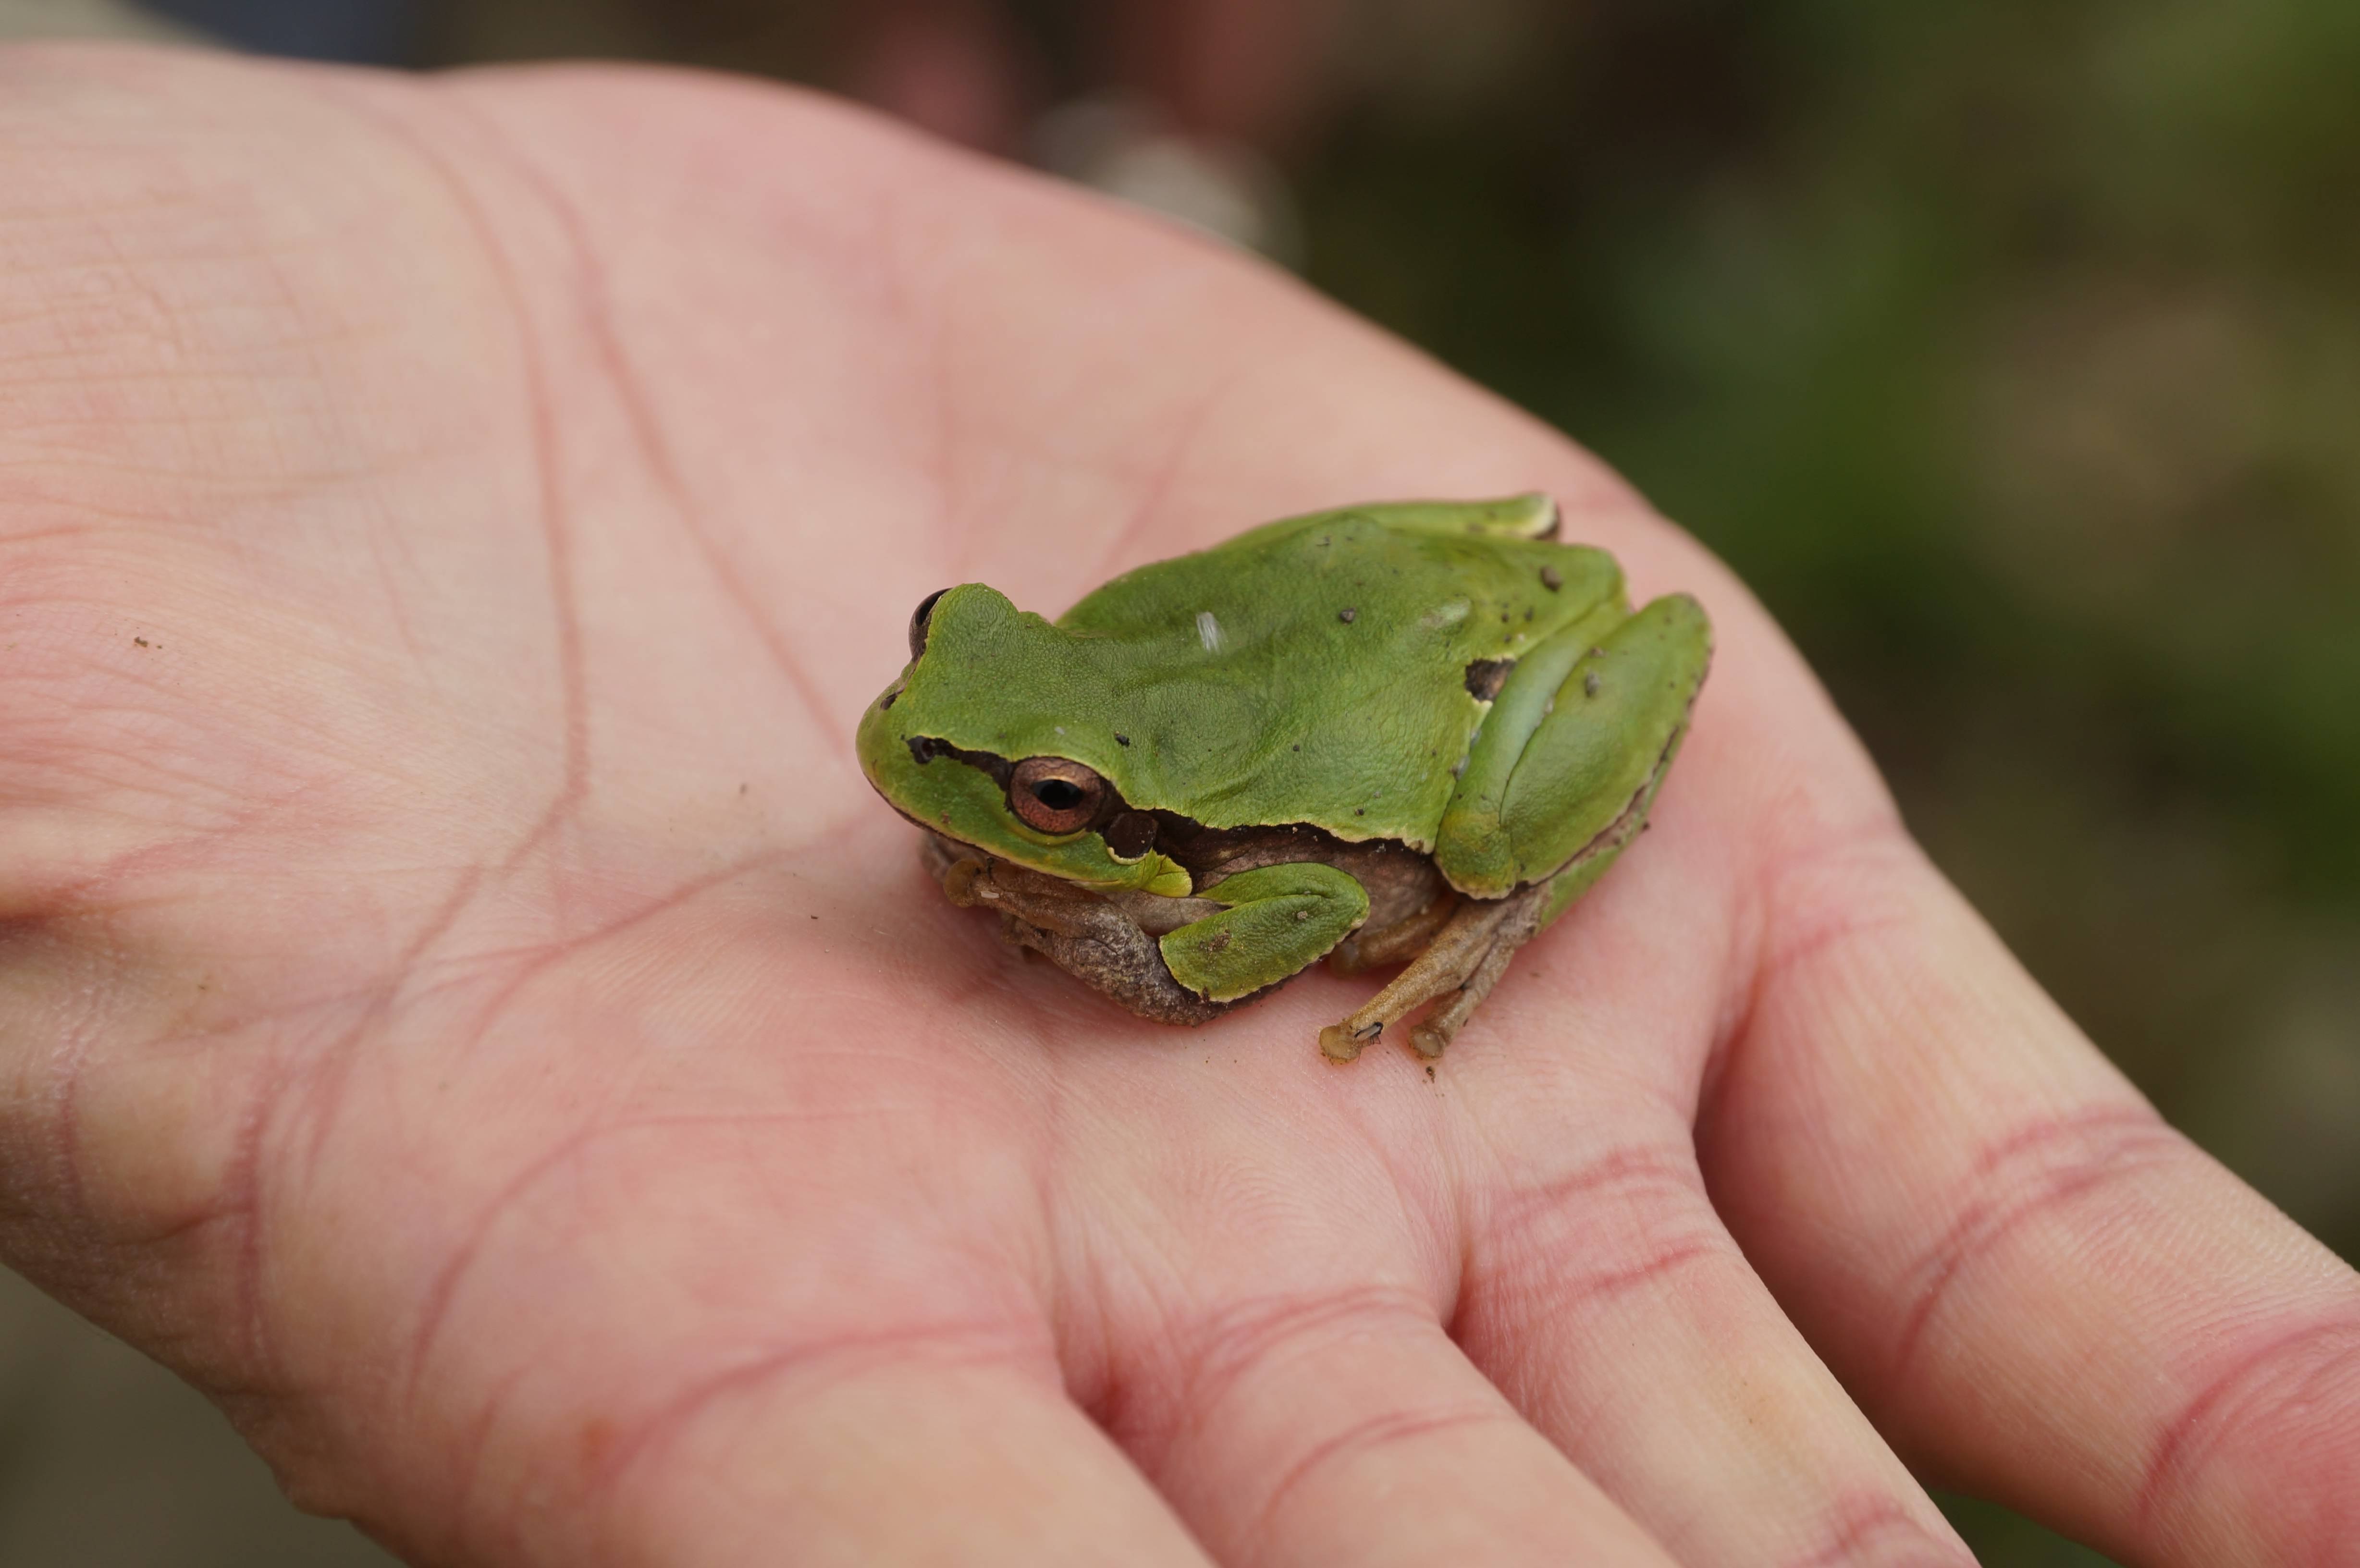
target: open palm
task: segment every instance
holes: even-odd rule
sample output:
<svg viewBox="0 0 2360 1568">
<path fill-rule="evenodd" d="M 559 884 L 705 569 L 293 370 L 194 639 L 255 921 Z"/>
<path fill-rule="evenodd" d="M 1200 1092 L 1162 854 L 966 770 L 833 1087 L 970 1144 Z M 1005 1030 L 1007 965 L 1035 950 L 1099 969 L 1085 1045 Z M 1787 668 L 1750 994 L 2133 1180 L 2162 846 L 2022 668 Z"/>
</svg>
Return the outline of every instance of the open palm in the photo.
<svg viewBox="0 0 2360 1568">
<path fill-rule="evenodd" d="M 222 1399 L 297 1493 L 432 1563 L 1940 1563 L 1966 1558 L 1903 1464 L 2017 1504 L 2139 1564 L 2360 1563 L 2360 1297 L 2352 1273 L 2165 1127 L 2040 995 L 1909 844 L 1870 768 L 1787 645 L 1726 572 L 1562 441 L 1242 258 L 812 100 L 700 79 L 577 71 L 409 81 L 150 55 L 41 52 L 0 63 L 0 1146 L 9 1258 Z M 1053 615 L 1106 576 L 1284 513 L 1356 499 L 1543 489 L 1649 593 L 1695 591 L 1721 628 L 1719 662 L 1650 833 L 1583 905 L 1527 951 L 1435 1073 L 1398 1050 L 1328 1064 L 1313 1039 L 1371 988 L 1317 975 L 1195 1032 L 1136 1021 L 945 904 L 850 758 L 857 715 L 900 666 L 908 611 L 930 589 L 978 579 Z"/>
</svg>

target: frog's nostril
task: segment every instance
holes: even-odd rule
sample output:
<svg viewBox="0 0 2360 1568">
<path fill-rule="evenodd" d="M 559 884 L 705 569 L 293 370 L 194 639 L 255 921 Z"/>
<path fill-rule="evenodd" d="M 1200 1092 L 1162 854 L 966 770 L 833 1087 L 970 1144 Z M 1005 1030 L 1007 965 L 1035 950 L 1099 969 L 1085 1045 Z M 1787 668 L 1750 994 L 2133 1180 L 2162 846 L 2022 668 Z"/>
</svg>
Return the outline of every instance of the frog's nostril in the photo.
<svg viewBox="0 0 2360 1568">
<path fill-rule="evenodd" d="M 909 627 L 909 643 L 912 660 L 916 661 L 923 652 L 932 613 L 936 604 L 948 589 L 934 591 L 921 601 L 912 614 Z"/>
</svg>

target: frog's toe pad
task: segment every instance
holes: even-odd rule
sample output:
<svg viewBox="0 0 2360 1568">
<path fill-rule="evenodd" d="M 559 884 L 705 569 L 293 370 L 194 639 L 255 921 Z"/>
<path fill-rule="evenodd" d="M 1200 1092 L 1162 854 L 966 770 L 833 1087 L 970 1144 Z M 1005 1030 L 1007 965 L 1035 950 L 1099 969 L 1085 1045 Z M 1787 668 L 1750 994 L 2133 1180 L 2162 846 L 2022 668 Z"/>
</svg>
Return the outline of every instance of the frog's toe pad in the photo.
<svg viewBox="0 0 2360 1568">
<path fill-rule="evenodd" d="M 1332 1061 L 1349 1062 L 1356 1060 L 1364 1046 L 1379 1038 L 1382 1030 L 1383 1024 L 1380 1021 L 1356 1030 L 1349 1029 L 1343 1022 L 1328 1026 L 1320 1030 L 1319 1042 L 1323 1054 Z"/>
</svg>

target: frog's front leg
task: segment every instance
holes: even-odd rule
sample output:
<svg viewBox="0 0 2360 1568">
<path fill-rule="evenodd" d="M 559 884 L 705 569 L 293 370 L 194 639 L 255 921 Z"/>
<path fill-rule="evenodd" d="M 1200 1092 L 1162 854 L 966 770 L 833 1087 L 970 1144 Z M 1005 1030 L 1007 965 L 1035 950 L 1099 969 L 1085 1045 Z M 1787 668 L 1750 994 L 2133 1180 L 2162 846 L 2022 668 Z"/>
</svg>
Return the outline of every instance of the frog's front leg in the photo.
<svg viewBox="0 0 2360 1568">
<path fill-rule="evenodd" d="M 922 860 L 955 906 L 989 909 L 1000 916 L 1002 938 L 1018 950 L 1035 953 L 1136 1014 L 1174 1025 L 1200 1025 L 1228 1010 L 1230 1004 L 1213 1002 L 1175 982 L 1152 934 L 1121 905 L 1069 883 L 1002 862 L 964 844 L 929 835 L 922 849 Z M 1157 899 L 1174 914 L 1209 912 L 1215 908 L 1207 899 Z"/>
<path fill-rule="evenodd" d="M 1273 865 L 1239 873 L 1199 891 L 1198 898 L 1224 906 L 1219 911 L 1167 932 L 1158 945 L 1174 980 L 1213 1003 L 1229 1003 L 1277 985 L 1325 955 L 1366 920 L 1370 906 L 1366 889 L 1350 875 L 1325 864 L 1306 862 Z"/>
</svg>

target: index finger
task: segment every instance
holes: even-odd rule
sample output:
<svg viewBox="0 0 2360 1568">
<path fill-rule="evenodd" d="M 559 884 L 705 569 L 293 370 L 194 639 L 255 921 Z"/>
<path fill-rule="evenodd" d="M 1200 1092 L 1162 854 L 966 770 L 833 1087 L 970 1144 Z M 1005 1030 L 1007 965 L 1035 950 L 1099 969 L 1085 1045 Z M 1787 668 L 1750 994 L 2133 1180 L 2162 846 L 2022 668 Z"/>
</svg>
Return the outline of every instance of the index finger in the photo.
<svg viewBox="0 0 2360 1568">
<path fill-rule="evenodd" d="M 1716 1200 L 1758 1269 L 1881 1428 L 1935 1473 L 2135 1563 L 2360 1563 L 2360 1278 L 2252 1191 L 2170 1129 L 2027 977 L 1988 930 L 1899 833 L 1869 832 L 1787 856 L 1765 882 L 1763 945 L 1745 1024 L 1732 1039 L 1699 1134 Z"/>
</svg>

